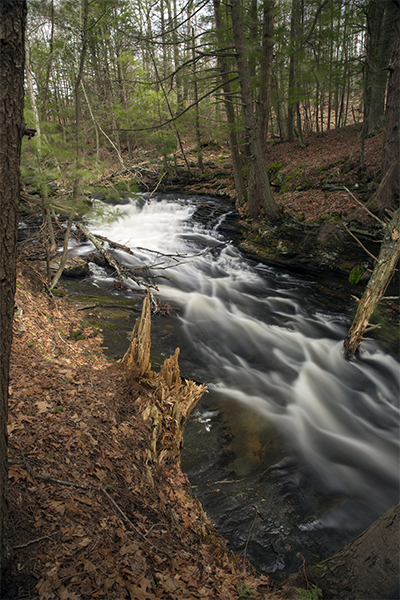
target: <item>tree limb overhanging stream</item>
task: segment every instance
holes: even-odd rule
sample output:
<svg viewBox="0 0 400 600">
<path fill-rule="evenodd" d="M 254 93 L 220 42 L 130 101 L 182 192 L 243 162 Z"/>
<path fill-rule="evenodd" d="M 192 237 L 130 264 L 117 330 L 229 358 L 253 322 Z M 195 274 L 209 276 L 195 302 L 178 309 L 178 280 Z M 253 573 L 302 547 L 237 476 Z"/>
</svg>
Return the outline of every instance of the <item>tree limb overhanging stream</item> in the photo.
<svg viewBox="0 0 400 600">
<path fill-rule="evenodd" d="M 169 303 L 174 312 L 168 317 L 153 317 L 156 361 L 173 352 L 177 345 L 181 348 L 180 362 L 183 376 L 206 383 L 210 392 L 201 400 L 187 427 L 182 462 L 196 493 L 214 523 L 237 551 L 245 553 L 252 563 L 279 579 L 300 568 L 303 562 L 330 556 L 362 531 L 398 499 L 398 405 L 399 387 L 398 362 L 372 342 L 363 342 L 363 355 L 347 364 L 340 351 L 350 318 L 344 301 L 332 296 L 322 297 L 316 292 L 317 278 L 305 278 L 246 260 L 219 230 L 225 218 L 220 202 L 209 198 L 158 195 L 148 203 L 141 195 L 119 209 L 118 218 L 105 222 L 90 220 L 89 231 L 121 245 L 108 251 L 125 267 L 134 271 L 146 265 L 152 269 L 155 297 Z M 93 266 L 91 279 L 74 287 L 79 291 L 106 288 L 111 279 L 103 269 Z M 112 292 L 117 299 L 134 302 L 144 286 L 126 279 L 128 290 Z M 199 223 L 195 217 L 199 204 L 210 206 L 208 223 Z M 71 250 L 87 256 L 94 248 L 86 242 Z M 132 328 L 132 318 L 127 318 L 119 337 Z"/>
</svg>

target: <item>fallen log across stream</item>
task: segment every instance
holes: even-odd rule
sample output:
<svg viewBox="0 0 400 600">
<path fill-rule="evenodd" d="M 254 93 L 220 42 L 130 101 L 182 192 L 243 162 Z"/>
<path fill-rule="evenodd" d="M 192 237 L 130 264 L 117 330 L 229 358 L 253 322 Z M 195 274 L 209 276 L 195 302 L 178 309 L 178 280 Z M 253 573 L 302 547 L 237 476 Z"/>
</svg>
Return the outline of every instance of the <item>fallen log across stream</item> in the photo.
<svg viewBox="0 0 400 600">
<path fill-rule="evenodd" d="M 94 235 L 81 223 L 77 223 L 77 227 L 84 235 L 88 240 L 92 242 L 98 251 L 104 258 L 109 265 L 114 269 L 122 285 L 125 284 L 126 278 L 128 277 L 134 280 L 139 285 L 143 286 L 147 291 L 150 297 L 151 301 L 157 312 L 159 305 L 151 289 L 157 289 L 157 287 L 148 283 L 136 275 L 132 270 L 122 266 L 118 262 L 110 253 L 105 250 L 101 242 L 103 238 L 98 238 Z M 114 244 L 125 251 L 129 250 L 125 247 L 116 243 Z M 133 254 L 130 250 L 129 254 Z"/>
</svg>

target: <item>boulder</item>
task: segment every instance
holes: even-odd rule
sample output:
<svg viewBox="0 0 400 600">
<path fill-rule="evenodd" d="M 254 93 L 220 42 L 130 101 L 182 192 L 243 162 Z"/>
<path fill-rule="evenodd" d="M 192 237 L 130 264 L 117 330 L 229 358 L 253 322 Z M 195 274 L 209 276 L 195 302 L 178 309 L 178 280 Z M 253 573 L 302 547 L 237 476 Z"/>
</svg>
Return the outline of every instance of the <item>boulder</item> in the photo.
<svg viewBox="0 0 400 600">
<path fill-rule="evenodd" d="M 63 276 L 74 278 L 78 278 L 86 276 L 89 270 L 88 265 L 86 261 L 79 257 L 68 257 L 63 270 Z M 58 270 L 61 259 L 61 257 L 56 257 L 51 261 L 50 266 L 52 272 L 54 273 Z"/>
</svg>

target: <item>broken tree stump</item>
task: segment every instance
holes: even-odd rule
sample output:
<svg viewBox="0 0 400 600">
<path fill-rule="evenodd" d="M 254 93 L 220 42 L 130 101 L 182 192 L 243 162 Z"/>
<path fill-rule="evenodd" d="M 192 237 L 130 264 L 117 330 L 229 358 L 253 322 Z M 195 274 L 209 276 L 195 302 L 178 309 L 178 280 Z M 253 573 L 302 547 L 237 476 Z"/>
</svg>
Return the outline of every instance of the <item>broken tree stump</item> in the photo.
<svg viewBox="0 0 400 600">
<path fill-rule="evenodd" d="M 145 396 L 141 394 L 136 401 L 143 419 L 151 429 L 151 439 L 150 446 L 146 451 L 146 463 L 149 480 L 153 480 L 152 469 L 157 466 L 168 464 L 180 467 L 184 428 L 191 412 L 206 390 L 206 386 L 196 384 L 192 381 L 186 380 L 182 383 L 178 361 L 179 351 L 178 347 L 174 354 L 165 360 L 158 375 L 151 370 L 150 359 L 151 337 L 151 314 L 149 297 L 145 297 L 143 304 L 141 319 L 136 321 L 133 331 L 131 344 L 120 362 L 129 371 L 135 375 L 136 370 L 141 378 L 140 383 L 150 391 Z"/>
</svg>

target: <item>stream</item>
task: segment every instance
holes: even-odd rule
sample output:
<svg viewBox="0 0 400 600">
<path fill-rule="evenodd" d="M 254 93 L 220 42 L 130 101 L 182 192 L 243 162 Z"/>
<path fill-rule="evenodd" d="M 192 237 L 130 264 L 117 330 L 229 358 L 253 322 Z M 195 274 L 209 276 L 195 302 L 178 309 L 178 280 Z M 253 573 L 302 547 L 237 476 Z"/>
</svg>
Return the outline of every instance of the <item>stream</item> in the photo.
<svg viewBox="0 0 400 600">
<path fill-rule="evenodd" d="M 152 363 L 159 364 L 179 346 L 182 376 L 206 383 L 209 390 L 198 404 L 186 428 L 182 467 L 210 519 L 235 551 L 247 557 L 255 566 L 279 581 L 306 564 L 326 558 L 348 543 L 399 499 L 399 360 L 373 342 L 363 342 L 361 355 L 350 363 L 344 360 L 340 348 L 350 322 L 350 306 L 317 292 L 318 281 L 247 260 L 220 230 L 230 205 L 212 197 L 159 194 L 149 200 L 146 194 L 132 197 L 127 205 L 111 207 L 96 201 L 94 211 L 87 221 L 91 231 L 132 248 L 134 255 L 112 249 L 113 256 L 134 269 L 147 264 L 157 276 L 158 296 L 174 309 L 169 316 L 154 316 L 152 322 Z M 90 263 L 91 275 L 84 282 L 75 284 L 75 290 L 118 297 L 133 302 L 143 295 L 132 280 L 129 291 L 106 291 L 112 279 L 102 268 Z M 137 313 L 120 320 L 117 338 L 124 348 Z M 71 247 L 71 253 L 83 256 L 94 250 L 90 242 Z M 207 206 L 207 222 L 196 217 L 197 210 Z M 114 353 L 112 338 L 105 332 L 105 345 Z"/>
</svg>

